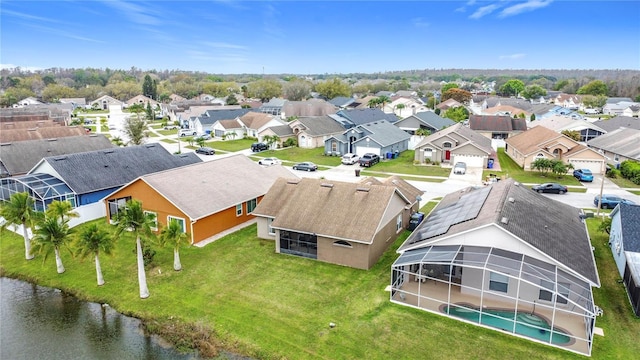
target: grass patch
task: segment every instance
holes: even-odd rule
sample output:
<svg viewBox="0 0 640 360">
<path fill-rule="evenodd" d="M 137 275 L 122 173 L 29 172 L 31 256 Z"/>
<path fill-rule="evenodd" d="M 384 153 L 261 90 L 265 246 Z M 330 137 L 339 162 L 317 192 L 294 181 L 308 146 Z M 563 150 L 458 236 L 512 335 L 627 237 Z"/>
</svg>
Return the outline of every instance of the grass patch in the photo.
<svg viewBox="0 0 640 360">
<path fill-rule="evenodd" d="M 617 185 L 622 188 L 639 189 L 636 191 L 640 192 L 640 185 L 637 185 L 631 181 L 620 176 L 616 178 L 607 178 Z"/>
<path fill-rule="evenodd" d="M 177 140 L 164 138 L 162 139 L 160 139 L 160 141 L 171 144 L 176 143 L 177 143 Z"/>
<path fill-rule="evenodd" d="M 576 186 L 580 186 L 581 184 L 578 180 L 571 175 L 563 175 L 559 176 L 552 173 L 543 174 L 535 171 L 525 171 L 504 152 L 504 148 L 498 148 L 498 158 L 500 163 L 501 171 L 488 170 L 484 170 L 482 175 L 484 179 L 492 174 L 502 177 L 514 178 L 517 181 L 526 184 L 539 184 L 549 182 L 554 182 L 565 185 Z"/>
<path fill-rule="evenodd" d="M 210 146 L 217 150 L 222 150 L 228 152 L 235 152 L 243 150 L 250 149 L 252 143 L 257 141 L 250 139 L 239 139 L 237 140 L 224 140 L 213 141 Z"/>
<path fill-rule="evenodd" d="M 384 288 L 388 285 L 390 266 L 397 257 L 395 251 L 410 233 L 405 231 L 370 271 L 364 271 L 276 253 L 273 242 L 256 238 L 256 226 L 252 225 L 202 248 L 186 247 L 181 250 L 183 271 L 172 271 L 172 249 L 158 249 L 153 266 L 147 273 L 151 297 L 144 300 L 138 298 L 135 256 L 131 234 L 121 237 L 112 256 L 100 256 L 106 284 L 101 287 L 96 286 L 94 263 L 90 258 L 80 261 L 63 252 L 63 259 L 67 272 L 56 274 L 53 256 L 43 263 L 41 255 L 31 262 L 24 259 L 22 238 L 6 231 L 0 239 L 0 270 L 2 275 L 30 280 L 42 285 L 62 289 L 86 300 L 108 303 L 122 313 L 141 318 L 152 328 L 181 327 L 206 333 L 214 339 L 206 341 L 206 346 L 219 346 L 257 358 L 274 359 L 387 359 L 391 358 L 408 359 L 431 353 L 442 359 L 504 359 L 506 354 L 515 359 L 585 359 L 582 356 L 411 308 L 391 304 Z M 604 328 L 606 337 L 596 337 L 593 358 L 632 359 L 640 352 L 637 335 L 640 331 L 640 320 L 633 318 L 610 253 L 603 235 L 593 233 L 599 219 L 588 219 L 603 286 L 595 291 L 596 303 L 604 309 L 604 316 L 598 319 L 597 325 Z M 111 229 L 104 219 L 98 219 L 99 226 Z M 337 323 L 335 328 L 329 329 L 329 322 Z"/>
<path fill-rule="evenodd" d="M 636 195 L 640 195 L 640 190 L 627 190 L 630 192 Z"/>
<path fill-rule="evenodd" d="M 157 132 L 158 133 L 164 136 L 168 136 L 177 135 L 177 131 L 179 130 L 164 130 L 162 126 L 159 126 Z"/>
<path fill-rule="evenodd" d="M 413 165 L 415 151 L 411 150 L 407 150 L 399 154 L 398 158 L 394 159 L 384 159 L 379 163 L 372 167 L 377 171 L 402 174 L 411 175 L 434 176 L 448 177 L 451 171 L 451 168 L 444 168 L 434 165 Z"/>
</svg>

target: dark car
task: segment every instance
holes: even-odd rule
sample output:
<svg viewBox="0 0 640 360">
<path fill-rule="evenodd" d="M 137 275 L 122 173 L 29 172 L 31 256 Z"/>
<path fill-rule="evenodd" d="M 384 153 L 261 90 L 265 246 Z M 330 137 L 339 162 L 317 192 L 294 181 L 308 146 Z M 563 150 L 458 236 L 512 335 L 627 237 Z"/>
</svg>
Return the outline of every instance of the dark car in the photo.
<svg viewBox="0 0 640 360">
<path fill-rule="evenodd" d="M 380 156 L 374 153 L 365 153 L 361 158 L 360 156 L 359 164 L 360 166 L 365 167 L 369 167 L 374 165 L 380 161 Z"/>
<path fill-rule="evenodd" d="M 587 182 L 592 182 L 593 180 L 593 173 L 588 169 L 578 169 L 574 170 L 573 175 L 575 177 L 580 181 Z"/>
<path fill-rule="evenodd" d="M 311 171 L 315 171 L 318 169 L 317 165 L 311 162 L 300 162 L 302 163 L 295 164 L 293 167 L 294 170 Z"/>
<path fill-rule="evenodd" d="M 635 202 L 620 197 L 615 195 L 607 194 L 602 195 L 601 209 L 611 209 L 615 208 L 618 204 L 623 203 L 634 205 Z M 600 195 L 594 196 L 594 204 L 597 208 L 600 198 Z"/>
<path fill-rule="evenodd" d="M 543 184 L 537 185 L 532 187 L 532 191 L 533 190 L 539 193 L 548 193 L 563 194 L 567 192 L 568 192 L 568 188 L 566 186 L 556 183 L 545 183 Z"/>
<path fill-rule="evenodd" d="M 267 144 L 260 142 L 256 143 L 253 143 L 251 146 L 251 150 L 254 152 L 258 152 L 266 150 L 269 148 Z"/>
<path fill-rule="evenodd" d="M 213 155 L 215 154 L 215 150 L 209 147 L 201 147 L 197 149 L 196 148 L 196 153 L 200 154 L 209 155 Z"/>
</svg>

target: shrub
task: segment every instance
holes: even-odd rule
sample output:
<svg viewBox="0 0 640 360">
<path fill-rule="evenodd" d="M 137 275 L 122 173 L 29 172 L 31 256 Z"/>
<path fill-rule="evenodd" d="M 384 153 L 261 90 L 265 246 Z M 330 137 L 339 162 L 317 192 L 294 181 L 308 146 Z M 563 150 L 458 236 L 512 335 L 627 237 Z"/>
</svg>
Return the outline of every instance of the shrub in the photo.
<svg viewBox="0 0 640 360">
<path fill-rule="evenodd" d="M 620 165 L 620 172 L 623 178 L 625 178 L 631 181 L 635 184 L 640 184 L 640 163 L 634 161 L 628 160 L 624 160 Z"/>
<path fill-rule="evenodd" d="M 619 177 L 620 175 L 620 170 L 613 168 L 606 173 L 606 177 L 614 179 Z"/>
</svg>

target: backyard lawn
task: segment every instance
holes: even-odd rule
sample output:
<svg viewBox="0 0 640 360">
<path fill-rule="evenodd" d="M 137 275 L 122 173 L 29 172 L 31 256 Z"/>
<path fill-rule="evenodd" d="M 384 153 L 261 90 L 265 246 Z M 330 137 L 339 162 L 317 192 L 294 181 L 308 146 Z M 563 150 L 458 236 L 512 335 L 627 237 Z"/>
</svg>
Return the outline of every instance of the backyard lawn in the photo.
<svg viewBox="0 0 640 360">
<path fill-rule="evenodd" d="M 82 261 L 72 258 L 67 251 L 62 253 L 66 273 L 57 275 L 53 256 L 43 263 L 41 254 L 31 261 L 25 261 L 22 237 L 5 231 L 0 240 L 0 275 L 24 279 L 69 292 L 83 299 L 109 304 L 123 313 L 145 319 L 149 327 L 182 344 L 209 343 L 259 359 L 406 359 L 426 358 L 457 359 L 585 359 L 579 355 L 411 308 L 392 304 L 385 289 L 389 284 L 390 266 L 397 257 L 395 251 L 410 232 L 404 232 L 371 270 L 365 271 L 274 253 L 274 242 L 256 238 L 256 225 L 252 225 L 201 248 L 187 247 L 180 250 L 183 268 L 181 272 L 172 271 L 172 249 L 158 248 L 153 265 L 147 272 L 151 297 L 139 300 L 133 238 L 128 234 L 120 238 L 113 256 L 100 256 L 106 284 L 100 287 L 96 286 L 95 269 L 91 258 Z M 598 318 L 596 325 L 604 328 L 605 337 L 596 336 L 593 359 L 632 359 L 640 352 L 640 319 L 633 318 L 604 236 L 592 233 L 600 219 L 588 219 L 603 286 L 595 291 L 596 303 L 604 309 L 604 316 Z M 187 331 L 181 338 L 170 330 L 184 327 L 200 330 L 196 332 Z M 103 218 L 96 221 L 101 227 L 112 229 Z"/>
</svg>

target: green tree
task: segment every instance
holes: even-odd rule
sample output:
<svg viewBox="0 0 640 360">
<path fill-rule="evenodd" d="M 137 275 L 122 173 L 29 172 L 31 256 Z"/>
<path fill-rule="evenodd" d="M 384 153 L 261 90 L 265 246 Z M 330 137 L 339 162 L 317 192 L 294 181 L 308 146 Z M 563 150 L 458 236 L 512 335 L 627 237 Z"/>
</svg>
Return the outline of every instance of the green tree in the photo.
<svg viewBox="0 0 640 360">
<path fill-rule="evenodd" d="M 512 80 L 508 80 L 505 84 L 500 87 L 500 91 L 503 95 L 508 96 L 515 96 L 517 97 L 524 89 L 524 84 L 521 80 L 515 79 L 510 79 Z"/>
<path fill-rule="evenodd" d="M 73 231 L 68 225 L 68 220 L 61 220 L 56 216 L 45 216 L 44 220 L 43 220 L 37 224 L 33 240 L 34 244 L 33 250 L 39 253 L 44 252 L 43 263 L 53 250 L 55 256 L 56 266 L 58 274 L 64 273 L 65 270 L 60 253 L 61 248 L 66 246 L 70 239 Z"/>
<path fill-rule="evenodd" d="M 546 158 L 538 158 L 532 162 L 530 166 L 532 170 L 536 170 L 544 174 L 551 170 L 553 165 L 551 160 Z"/>
<path fill-rule="evenodd" d="M 42 97 L 43 101 L 48 102 L 55 102 L 62 98 L 72 98 L 77 96 L 77 91 L 73 88 L 63 85 L 54 84 L 50 84 L 45 87 L 42 92 Z"/>
<path fill-rule="evenodd" d="M 347 97 L 351 96 L 351 88 L 349 84 L 343 81 L 338 78 L 333 78 L 333 79 L 317 83 L 315 86 L 315 91 L 319 93 L 319 95 L 327 99 L 331 99 L 342 96 L 343 97 Z"/>
<path fill-rule="evenodd" d="M 460 122 L 469 118 L 469 113 L 467 109 L 463 106 L 459 106 L 457 107 L 453 107 L 446 110 L 443 117 L 448 118 L 456 122 Z"/>
<path fill-rule="evenodd" d="M 607 96 L 608 94 L 608 87 L 603 81 L 599 80 L 594 80 L 583 86 L 578 89 L 577 94 L 582 95 Z"/>
<path fill-rule="evenodd" d="M 579 131 L 573 130 L 562 130 L 561 133 L 562 134 L 574 140 L 579 142 L 581 140 L 581 136 Z"/>
<path fill-rule="evenodd" d="M 458 84 L 449 82 L 451 83 L 449 83 L 444 84 L 441 88 L 441 93 L 443 93 L 443 94 L 447 91 L 451 89 L 457 88 L 459 87 Z"/>
<path fill-rule="evenodd" d="M 159 239 L 162 246 L 169 245 L 173 247 L 174 257 L 174 264 L 173 266 L 175 271 L 179 271 L 182 270 L 182 267 L 180 259 L 179 250 L 181 245 L 187 242 L 189 237 L 183 230 L 181 223 L 174 219 L 172 219 L 166 227 L 162 228 Z"/>
<path fill-rule="evenodd" d="M 422 128 L 420 128 L 416 130 L 415 135 L 420 136 L 426 136 L 430 135 L 430 131 L 428 129 Z"/>
<path fill-rule="evenodd" d="M 555 175 L 560 176 L 565 175 L 570 169 L 574 169 L 572 164 L 565 164 L 564 162 L 557 160 L 552 160 L 552 166 L 551 170 Z"/>
<path fill-rule="evenodd" d="M 247 92 L 250 97 L 259 99 L 263 102 L 268 102 L 270 99 L 280 97 L 282 94 L 282 85 L 275 79 L 262 79 L 249 83 L 247 86 Z"/>
<path fill-rule="evenodd" d="M 124 126 L 124 132 L 128 137 L 131 144 L 137 145 L 141 145 L 144 141 L 147 136 L 146 129 L 147 131 L 147 124 L 145 120 L 140 118 L 139 115 L 136 117 L 129 117 L 125 119 Z"/>
<path fill-rule="evenodd" d="M 263 139 L 270 149 L 272 145 L 279 142 L 280 138 L 276 135 L 265 135 L 263 138 Z"/>
<path fill-rule="evenodd" d="M 381 109 L 384 109 L 385 105 L 390 102 L 391 102 L 391 100 L 388 96 L 384 95 L 380 96 L 377 99 L 378 104 L 380 104 Z"/>
<path fill-rule="evenodd" d="M 2 225 L 2 230 L 4 231 L 8 225 L 18 225 L 22 226 L 25 250 L 25 257 L 28 261 L 34 258 L 31 248 L 31 240 L 29 236 L 29 229 L 33 229 L 34 222 L 38 219 L 39 215 L 34 209 L 34 202 L 27 192 L 22 192 L 11 195 L 9 200 L 3 201 L 0 205 L 0 216 L 6 220 Z"/>
<path fill-rule="evenodd" d="M 148 102 L 147 101 L 145 112 L 148 120 L 154 120 L 155 116 L 155 113 L 151 107 L 150 103 Z"/>
<path fill-rule="evenodd" d="M 402 111 L 405 107 L 405 104 L 400 103 L 396 105 L 395 106 L 395 110 L 400 110 L 400 113 L 402 113 Z"/>
<path fill-rule="evenodd" d="M 369 108 L 376 108 L 380 104 L 379 99 L 380 98 L 373 98 L 369 100 L 367 104 Z"/>
<path fill-rule="evenodd" d="M 598 95 L 598 96 L 589 95 L 585 95 L 582 97 L 582 101 L 585 107 L 595 109 L 600 109 L 606 104 L 607 96 Z"/>
<path fill-rule="evenodd" d="M 76 246 L 78 251 L 75 253 L 83 259 L 90 255 L 94 257 L 97 279 L 97 285 L 101 286 L 105 283 L 102 272 L 99 258 L 100 252 L 109 255 L 114 247 L 115 239 L 105 230 L 101 229 L 98 225 L 94 223 L 87 226 L 79 235 Z"/>
<path fill-rule="evenodd" d="M 233 94 L 229 94 L 226 99 L 226 104 L 229 105 L 238 105 L 239 103 L 237 98 L 235 94 L 231 93 Z"/>
<path fill-rule="evenodd" d="M 158 100 L 157 91 L 157 82 L 151 79 L 151 77 L 149 74 L 145 74 L 142 86 L 142 91 L 143 95 L 150 98 L 154 100 Z"/>
<path fill-rule="evenodd" d="M 78 218 L 80 215 L 76 212 L 71 209 L 73 209 L 72 204 L 68 201 L 64 201 L 54 200 L 47 206 L 46 215 L 47 216 L 55 217 L 60 219 L 60 221 L 68 221 L 72 218 Z"/>
<path fill-rule="evenodd" d="M 536 84 L 532 84 L 525 87 L 521 94 L 524 98 L 529 100 L 532 99 L 536 99 L 547 95 L 547 91 L 541 86 Z"/>
<path fill-rule="evenodd" d="M 197 144 L 200 147 L 204 147 L 206 145 L 206 141 L 203 137 L 199 137 L 195 140 Z"/>
<path fill-rule="evenodd" d="M 312 88 L 311 84 L 307 81 L 297 79 L 292 81 L 287 82 L 283 87 L 283 93 L 285 98 L 292 101 L 300 101 L 306 99 L 310 96 L 311 88 Z"/>
<path fill-rule="evenodd" d="M 600 223 L 597 230 L 600 232 L 603 232 L 607 234 L 610 234 L 611 230 L 611 225 L 612 221 L 611 217 L 607 216 L 605 216 Z"/>
<path fill-rule="evenodd" d="M 144 299 L 150 296 L 147 284 L 144 265 L 142 237 L 144 236 L 148 238 L 153 236 L 151 229 L 155 224 L 155 215 L 149 213 L 145 213 L 142 207 L 142 203 L 137 200 L 133 199 L 126 202 L 124 206 L 120 208 L 115 220 L 116 232 L 115 230 L 114 240 L 119 238 L 125 231 L 129 231 L 136 237 L 136 247 L 137 267 L 140 298 Z"/>
</svg>

